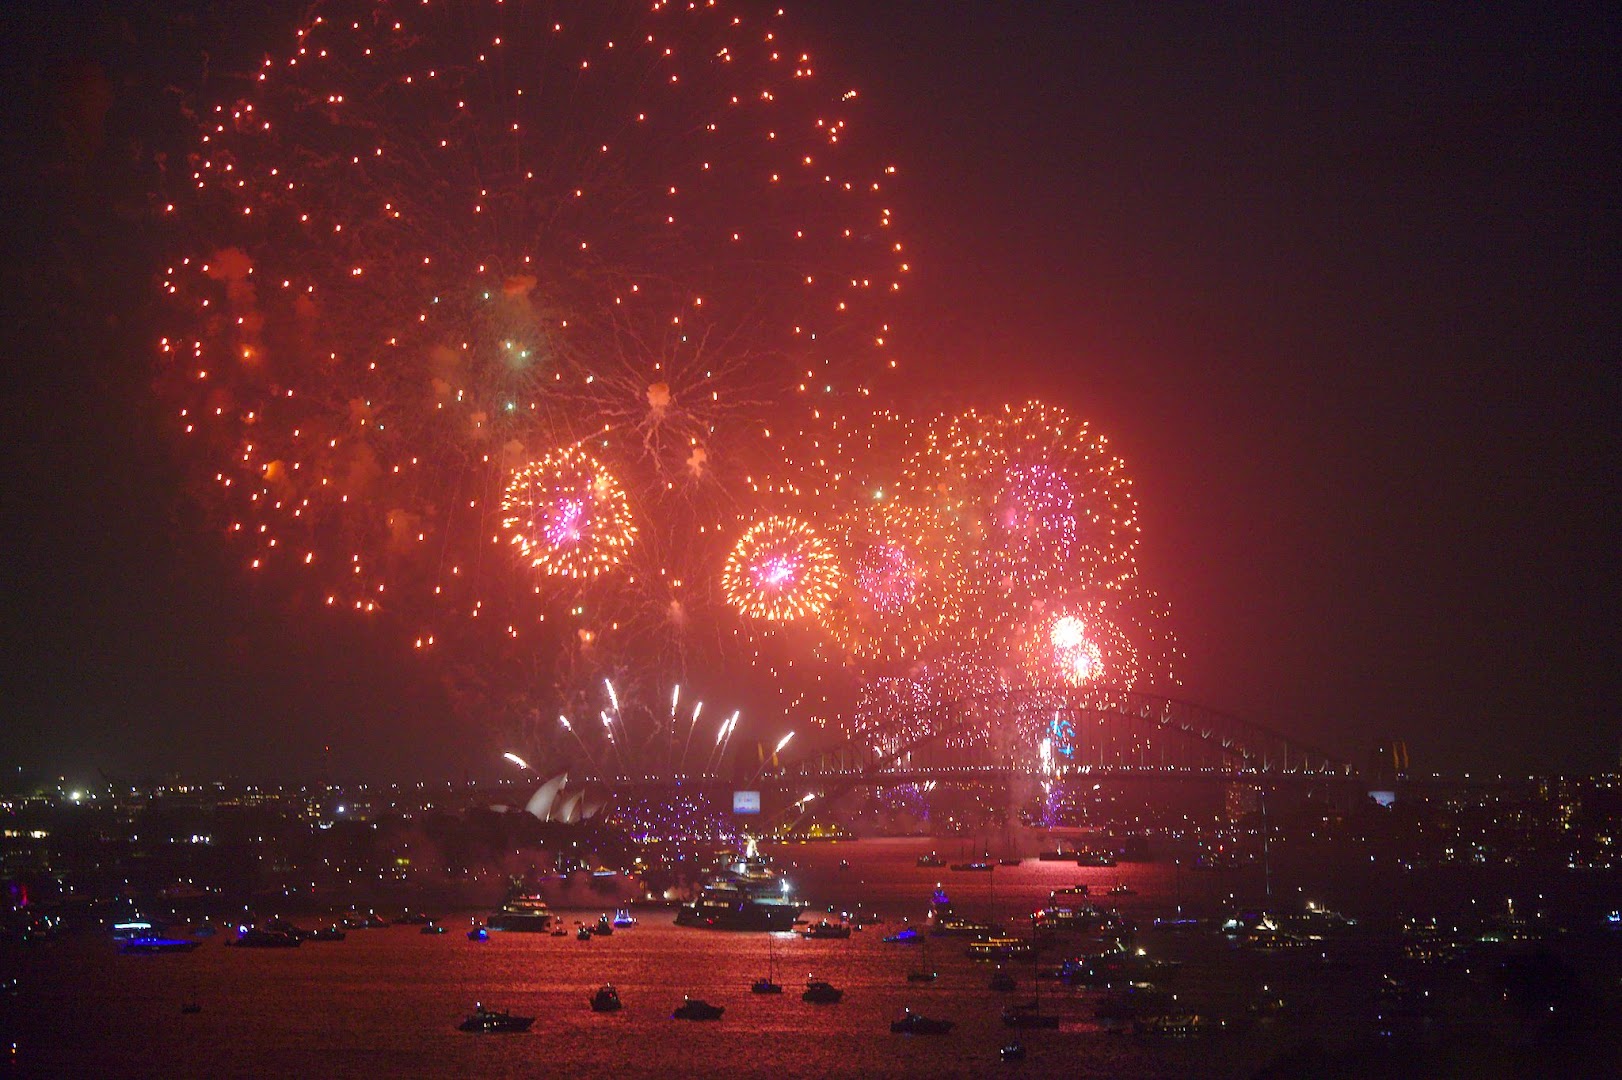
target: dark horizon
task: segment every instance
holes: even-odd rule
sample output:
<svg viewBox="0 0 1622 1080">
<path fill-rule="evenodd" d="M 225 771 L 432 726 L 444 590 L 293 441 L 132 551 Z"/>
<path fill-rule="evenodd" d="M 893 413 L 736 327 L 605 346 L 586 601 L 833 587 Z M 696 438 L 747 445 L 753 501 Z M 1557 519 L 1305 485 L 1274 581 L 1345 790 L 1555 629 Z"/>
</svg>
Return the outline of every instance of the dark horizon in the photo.
<svg viewBox="0 0 1622 1080">
<path fill-rule="evenodd" d="M 1445 8 L 1160 9 L 960 4 L 931 9 L 842 3 L 789 9 L 820 63 L 863 91 L 862 127 L 882 132 L 901 173 L 896 220 L 917 267 L 898 324 L 905 376 L 933 400 L 993 406 L 1041 396 L 1093 421 L 1131 466 L 1143 515 L 1143 573 L 1166 600 L 1185 661 L 1174 694 L 1331 748 L 1359 764 L 1379 739 L 1404 739 L 1417 772 L 1595 772 L 1618 763 L 1617 516 L 1607 479 L 1618 474 L 1618 193 L 1622 188 L 1616 12 L 1580 4 L 1521 14 Z M 256 590 L 189 501 L 150 383 L 159 235 L 149 220 L 153 148 L 174 146 L 184 129 L 174 88 L 195 88 L 204 67 L 283 48 L 294 13 L 218 15 L 186 3 L 164 15 L 113 3 L 91 12 L 40 3 L 8 10 L 5 179 L 14 210 L 5 232 L 7 411 L 5 522 L 6 668 L 0 764 L 40 774 L 189 775 L 442 779 L 500 775 L 491 734 L 457 729 L 440 687 L 391 628 L 299 609 Z"/>
</svg>

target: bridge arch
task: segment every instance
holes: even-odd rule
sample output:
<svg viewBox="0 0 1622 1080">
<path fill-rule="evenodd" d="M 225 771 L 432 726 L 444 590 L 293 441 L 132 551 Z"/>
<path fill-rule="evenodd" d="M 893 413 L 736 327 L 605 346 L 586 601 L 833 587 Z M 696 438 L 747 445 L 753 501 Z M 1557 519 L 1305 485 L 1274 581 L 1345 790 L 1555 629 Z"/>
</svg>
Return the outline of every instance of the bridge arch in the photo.
<svg viewBox="0 0 1622 1080">
<path fill-rule="evenodd" d="M 941 778 L 990 772 L 1098 772 L 1147 775 L 1172 772 L 1226 773 L 1236 776 L 1352 776 L 1353 766 L 1333 754 L 1263 726 L 1180 698 L 1106 686 L 1025 688 L 996 698 L 964 698 L 930 709 L 916 710 L 864 731 L 861 739 L 834 749 L 811 752 L 784 768 L 783 775 L 839 778 L 855 784 L 928 775 Z M 1047 726 L 1051 755 L 1041 763 L 1033 753 L 1042 727 Z M 986 732 L 1000 733 L 1002 738 L 986 738 Z"/>
</svg>

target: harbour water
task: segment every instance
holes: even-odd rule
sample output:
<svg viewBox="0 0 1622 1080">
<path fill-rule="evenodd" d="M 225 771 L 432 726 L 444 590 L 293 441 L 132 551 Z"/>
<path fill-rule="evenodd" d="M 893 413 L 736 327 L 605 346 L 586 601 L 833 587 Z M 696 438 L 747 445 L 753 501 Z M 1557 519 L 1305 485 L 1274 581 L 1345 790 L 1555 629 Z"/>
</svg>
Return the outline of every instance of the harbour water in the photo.
<svg viewBox="0 0 1622 1080">
<path fill-rule="evenodd" d="M 391 1077 L 396 1076 L 569 1077 L 969 1077 L 1010 1074 L 1080 1077 L 1250 1076 L 1283 1060 L 1287 1075 L 1540 1075 L 1567 1056 L 1564 1076 L 1594 1075 L 1596 1046 L 1539 1045 L 1498 1029 L 1491 1008 L 1460 1001 L 1432 1028 L 1397 1039 L 1375 1033 L 1369 994 L 1395 957 L 1375 940 L 1355 939 L 1272 956 L 1237 950 L 1217 935 L 1141 933 L 1138 940 L 1157 958 L 1183 962 L 1166 987 L 1203 1014 L 1224 1020 L 1223 1029 L 1191 1040 L 1157 1041 L 1108 1031 L 1093 1015 L 1102 993 L 1034 979 L 1030 959 L 1006 962 L 1018 985 L 1012 995 L 988 989 L 993 964 L 965 956 L 964 939 L 929 937 L 909 946 L 882 941 L 906 919 L 921 922 L 937 881 L 964 915 L 996 918 L 1016 937 L 1029 933 L 1031 913 L 1056 889 L 1086 882 L 1096 895 L 1121 882 L 1135 893 L 1106 900 L 1143 924 L 1177 907 L 1219 907 L 1217 875 L 1189 874 L 1163 862 L 1094 868 L 1033 860 L 983 873 L 917 867 L 916 857 L 938 843 L 882 840 L 779 848 L 771 853 L 798 890 L 818 901 L 807 917 L 858 910 L 884 919 L 842 940 L 806 940 L 791 934 L 724 933 L 675 927 L 670 909 L 638 908 L 639 925 L 591 939 L 499 932 L 478 943 L 464 934 L 473 913 L 444 914 L 447 934 L 425 935 L 408 925 L 350 932 L 347 940 L 288 949 L 230 949 L 217 936 L 186 955 L 121 955 L 105 937 L 83 933 L 13 952 L 18 986 L 4 1004 L 13 1043 L 9 1075 L 64 1077 Z M 477 1003 L 538 1018 L 524 1034 L 466 1034 L 456 1028 Z M 1000 1020 L 1004 1006 L 1040 994 L 1042 1011 L 1061 1016 L 1058 1030 L 1011 1032 Z M 904 1009 L 956 1022 L 946 1036 L 891 1035 L 888 1024 Z M 670 1018 L 687 994 L 726 1008 L 720 1021 L 699 1024 Z M 799 999 L 808 975 L 845 989 L 842 1003 L 818 1006 Z M 617 986 L 625 1008 L 615 1014 L 593 1013 L 587 999 L 603 982 Z M 1251 1010 L 1265 986 L 1287 1004 L 1276 1016 Z M 749 993 L 771 962 L 785 994 Z M 1005 1064 L 998 1051 L 1017 1036 L 1028 1052 L 1022 1063 Z M 938 970 L 931 983 L 908 982 L 908 970 Z M 568 927 L 600 911 L 560 911 Z"/>
</svg>

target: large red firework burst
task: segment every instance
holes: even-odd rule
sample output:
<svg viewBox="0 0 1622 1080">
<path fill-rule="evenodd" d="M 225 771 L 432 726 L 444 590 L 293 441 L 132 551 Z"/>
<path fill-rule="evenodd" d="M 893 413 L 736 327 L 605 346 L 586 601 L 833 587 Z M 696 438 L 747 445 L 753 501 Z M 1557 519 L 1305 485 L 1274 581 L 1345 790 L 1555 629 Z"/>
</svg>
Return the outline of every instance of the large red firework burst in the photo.
<svg viewBox="0 0 1622 1080">
<path fill-rule="evenodd" d="M 177 248 L 162 282 L 179 315 L 163 344 L 165 392 L 225 528 L 245 541 L 244 561 L 336 604 L 393 613 L 425 642 L 450 643 L 473 616 L 510 638 L 623 655 L 645 647 L 659 664 L 686 650 L 689 630 L 715 615 L 721 557 L 751 499 L 751 476 L 814 426 L 822 403 L 858 392 L 892 362 L 885 306 L 908 266 L 890 222 L 891 166 L 853 133 L 856 92 L 824 75 L 777 11 L 714 3 L 335 0 L 314 7 L 285 49 L 241 77 L 236 94 L 206 106 L 184 184 L 168 206 Z M 504 492 L 562 447 L 574 447 L 625 489 L 616 506 L 638 539 L 613 551 L 623 574 L 538 573 L 567 563 L 514 555 L 502 536 Z"/>
</svg>

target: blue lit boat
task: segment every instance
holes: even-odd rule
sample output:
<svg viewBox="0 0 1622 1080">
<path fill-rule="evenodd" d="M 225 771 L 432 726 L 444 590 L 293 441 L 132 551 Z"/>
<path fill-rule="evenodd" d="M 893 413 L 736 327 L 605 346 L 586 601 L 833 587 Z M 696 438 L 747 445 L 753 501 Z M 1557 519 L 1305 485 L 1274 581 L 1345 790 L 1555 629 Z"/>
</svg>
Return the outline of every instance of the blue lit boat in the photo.
<svg viewBox="0 0 1622 1080">
<path fill-rule="evenodd" d="M 203 943 L 195 940 L 152 937 L 129 938 L 121 943 L 120 952 L 127 954 L 187 953 L 199 947 Z"/>
</svg>

